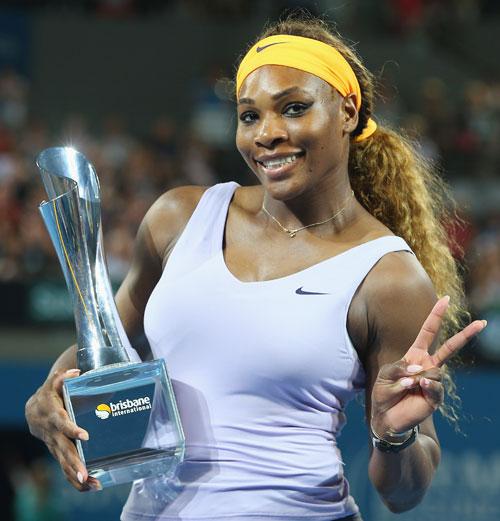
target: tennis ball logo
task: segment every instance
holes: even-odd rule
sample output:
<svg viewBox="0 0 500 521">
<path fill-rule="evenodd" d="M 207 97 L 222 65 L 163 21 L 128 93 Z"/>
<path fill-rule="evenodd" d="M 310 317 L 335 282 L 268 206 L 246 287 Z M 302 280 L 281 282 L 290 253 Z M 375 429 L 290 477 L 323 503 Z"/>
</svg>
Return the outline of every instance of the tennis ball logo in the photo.
<svg viewBox="0 0 500 521">
<path fill-rule="evenodd" d="M 99 404 L 96 408 L 95 413 L 98 418 L 103 420 L 108 418 L 111 414 L 111 409 L 109 405 L 105 404 Z"/>
</svg>

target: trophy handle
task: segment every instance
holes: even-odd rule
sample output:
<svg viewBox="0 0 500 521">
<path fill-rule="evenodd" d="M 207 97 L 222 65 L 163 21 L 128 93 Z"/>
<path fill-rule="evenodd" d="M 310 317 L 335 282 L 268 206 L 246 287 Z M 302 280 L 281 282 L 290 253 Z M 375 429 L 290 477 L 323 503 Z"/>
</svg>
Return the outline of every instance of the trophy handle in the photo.
<svg viewBox="0 0 500 521">
<path fill-rule="evenodd" d="M 58 256 L 72 300 L 75 318 L 78 345 L 77 364 L 83 373 L 87 371 L 97 369 L 105 365 L 131 362 L 123 343 L 126 338 L 115 304 L 104 255 L 100 206 L 99 183 L 94 169 L 84 155 L 69 147 L 54 147 L 42 151 L 36 159 L 49 200 L 41 203 L 39 208 Z"/>
</svg>

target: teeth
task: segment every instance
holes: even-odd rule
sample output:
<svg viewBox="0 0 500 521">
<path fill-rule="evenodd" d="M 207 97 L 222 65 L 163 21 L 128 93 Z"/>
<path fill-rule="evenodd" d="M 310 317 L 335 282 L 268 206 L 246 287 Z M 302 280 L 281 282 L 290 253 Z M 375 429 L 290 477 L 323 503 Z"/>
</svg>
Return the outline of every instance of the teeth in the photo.
<svg viewBox="0 0 500 521">
<path fill-rule="evenodd" d="M 286 164 L 294 162 L 297 158 L 297 155 L 293 155 L 285 157 L 262 162 L 265 168 L 271 169 L 275 169 L 280 167 Z"/>
</svg>

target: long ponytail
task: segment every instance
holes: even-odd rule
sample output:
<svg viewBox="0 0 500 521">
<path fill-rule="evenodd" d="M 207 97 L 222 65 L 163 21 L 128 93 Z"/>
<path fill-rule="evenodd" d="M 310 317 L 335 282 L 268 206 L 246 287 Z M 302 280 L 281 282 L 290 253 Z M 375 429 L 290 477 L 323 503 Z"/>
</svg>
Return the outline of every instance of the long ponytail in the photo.
<svg viewBox="0 0 500 521">
<path fill-rule="evenodd" d="M 449 241 L 445 226 L 453 217 L 453 201 L 442 178 L 435 173 L 431 164 L 419 154 L 414 145 L 407 139 L 394 131 L 380 126 L 370 139 L 351 145 L 349 163 L 350 181 L 358 199 L 368 211 L 397 235 L 403 237 L 410 246 L 431 279 L 439 296 L 447 294 L 451 296 L 448 317 L 443 334 L 448 335 L 460 326 L 463 313 L 464 298 L 461 279 L 458 272 L 456 262 L 451 253 Z"/>
</svg>

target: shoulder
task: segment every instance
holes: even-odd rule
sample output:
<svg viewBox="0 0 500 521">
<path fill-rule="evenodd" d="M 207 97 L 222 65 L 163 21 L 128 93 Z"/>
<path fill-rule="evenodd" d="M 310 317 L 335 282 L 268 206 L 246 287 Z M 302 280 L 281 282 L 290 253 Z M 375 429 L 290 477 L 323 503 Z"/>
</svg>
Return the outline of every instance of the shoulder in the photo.
<svg viewBox="0 0 500 521">
<path fill-rule="evenodd" d="M 173 225 L 177 224 L 181 224 L 189 219 L 197 205 L 203 194 L 209 188 L 200 186 L 181 186 L 168 191 L 162 194 L 153 204 L 148 211 L 145 218 L 149 224 L 153 224 L 159 221 L 164 222 L 164 219 L 170 219 Z"/>
<path fill-rule="evenodd" d="M 435 294 L 432 282 L 415 255 L 406 251 L 390 252 L 383 256 L 368 274 L 363 285 L 363 290 L 368 308 L 374 311 L 388 306 L 393 307 L 398 304 L 410 302 L 417 300 L 435 300 Z"/>
<path fill-rule="evenodd" d="M 140 228 L 139 233 L 148 235 L 153 244 L 157 254 L 161 259 L 165 259 L 169 251 L 182 232 L 193 213 L 202 196 L 209 187 L 195 186 L 184 186 L 177 187 L 164 193 L 155 201 L 146 214 Z"/>
<path fill-rule="evenodd" d="M 404 354 L 413 342 L 436 301 L 436 294 L 431 280 L 415 256 L 408 252 L 395 252 L 385 255 L 374 268 L 367 278 L 365 292 L 367 315 L 370 326 L 373 332 L 373 349 L 380 350 L 384 362 L 396 360 Z"/>
<path fill-rule="evenodd" d="M 385 363 L 396 360 L 404 354 L 416 337 L 424 321 L 436 301 L 436 295 L 432 282 L 415 255 L 409 252 L 401 251 L 389 253 L 382 257 L 369 273 L 359 289 L 353 303 L 352 321 L 358 352 L 366 365 L 375 353 L 379 363 Z"/>
</svg>

